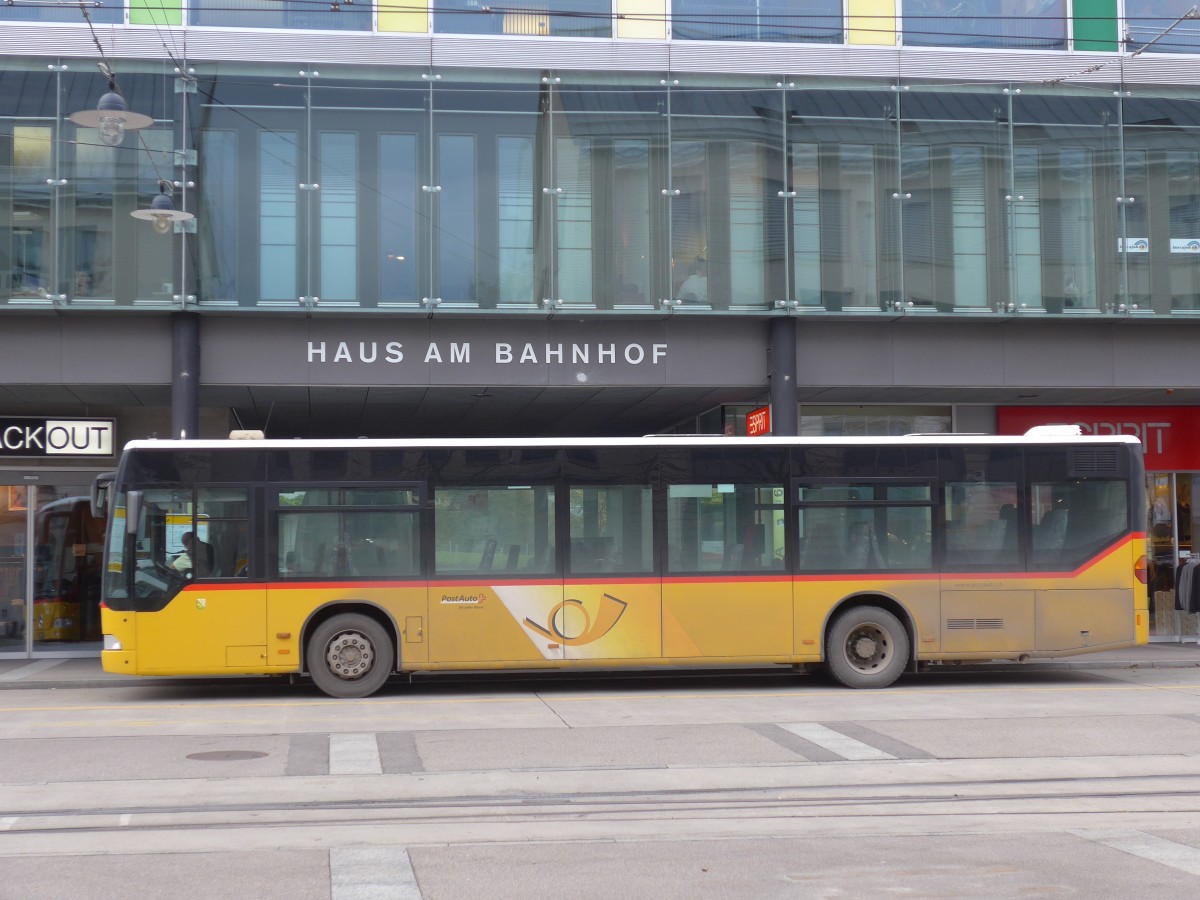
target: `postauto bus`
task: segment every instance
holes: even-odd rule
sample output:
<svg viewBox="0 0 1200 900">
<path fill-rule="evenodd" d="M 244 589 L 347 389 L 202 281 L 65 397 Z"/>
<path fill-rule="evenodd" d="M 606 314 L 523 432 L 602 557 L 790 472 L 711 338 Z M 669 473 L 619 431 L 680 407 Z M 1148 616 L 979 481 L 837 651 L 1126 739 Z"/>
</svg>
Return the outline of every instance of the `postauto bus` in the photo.
<svg viewBox="0 0 1200 900">
<path fill-rule="evenodd" d="M 822 668 L 849 688 L 886 687 L 907 670 L 938 662 L 1053 657 L 1131 646 L 1148 640 L 1142 456 L 1134 438 L 1076 436 L 1039 428 L 1024 437 L 936 436 L 825 439 L 668 437 L 630 439 L 137 441 L 127 445 L 117 471 L 100 479 L 109 510 L 102 617 L 104 670 L 139 675 L 305 674 L 330 696 L 364 697 L 378 690 L 393 673 L 439 670 L 768 665 Z M 209 560 L 203 571 L 180 564 L 178 534 L 200 534 Z"/>
</svg>

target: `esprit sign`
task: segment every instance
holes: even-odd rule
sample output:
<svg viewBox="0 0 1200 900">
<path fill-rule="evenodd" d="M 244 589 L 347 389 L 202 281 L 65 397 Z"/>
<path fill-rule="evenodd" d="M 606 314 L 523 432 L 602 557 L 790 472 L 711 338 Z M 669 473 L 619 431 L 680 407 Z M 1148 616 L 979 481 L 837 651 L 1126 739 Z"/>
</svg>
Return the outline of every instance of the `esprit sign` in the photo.
<svg viewBox="0 0 1200 900">
<path fill-rule="evenodd" d="M 770 418 L 770 410 L 769 406 L 764 406 L 756 409 L 748 413 L 746 419 L 746 432 L 748 436 L 760 436 L 770 434 L 771 429 Z"/>
<path fill-rule="evenodd" d="M 115 424 L 113 419 L 0 418 L 0 457 L 97 457 L 113 455 Z"/>
<path fill-rule="evenodd" d="M 1152 471 L 1200 470 L 1200 407 L 1000 407 L 997 411 L 998 433 L 1020 435 L 1035 425 L 1067 424 L 1079 426 L 1084 434 L 1101 436 L 1112 435 L 1133 435 L 1142 442 L 1146 468 Z"/>
</svg>

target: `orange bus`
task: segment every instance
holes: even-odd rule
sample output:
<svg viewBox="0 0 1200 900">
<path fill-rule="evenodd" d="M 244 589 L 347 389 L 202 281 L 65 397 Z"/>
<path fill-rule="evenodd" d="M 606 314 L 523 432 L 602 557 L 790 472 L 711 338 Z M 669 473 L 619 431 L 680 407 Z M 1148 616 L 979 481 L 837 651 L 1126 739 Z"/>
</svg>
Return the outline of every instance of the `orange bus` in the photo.
<svg viewBox="0 0 1200 900">
<path fill-rule="evenodd" d="M 818 666 L 849 687 L 885 687 L 905 672 L 930 663 L 1058 656 L 1131 646 L 1148 640 L 1142 456 L 1136 439 L 1081 437 L 1043 429 L 1022 437 L 934 435 L 887 438 L 738 438 L 138 441 L 127 445 L 116 472 L 102 478 L 110 507 L 102 617 L 104 670 L 134 675 L 305 674 L 330 696 L 364 697 L 378 690 L 392 674 L 437 670 L 746 665 Z"/>
</svg>

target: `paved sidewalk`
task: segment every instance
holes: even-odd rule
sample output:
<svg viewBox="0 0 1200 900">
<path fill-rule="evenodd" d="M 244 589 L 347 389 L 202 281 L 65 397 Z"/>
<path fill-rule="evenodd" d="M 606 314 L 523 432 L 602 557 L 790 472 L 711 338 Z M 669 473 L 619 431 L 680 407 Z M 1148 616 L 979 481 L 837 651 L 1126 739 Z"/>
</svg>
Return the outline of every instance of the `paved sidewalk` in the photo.
<svg viewBox="0 0 1200 900">
<path fill-rule="evenodd" d="M 211 684 L 215 678 L 186 676 L 133 678 L 128 676 L 102 672 L 98 656 L 84 659 L 0 659 L 0 689 L 128 687 L 138 687 L 153 684 Z M 1000 661 L 964 667 L 946 666 L 943 671 L 954 672 L 969 668 L 976 671 L 1063 670 L 1096 670 L 1120 668 L 1185 668 L 1200 667 L 1200 643 L 1153 643 L 1140 647 L 1053 659 L 1037 659 L 1022 663 Z M 261 677 L 225 677 L 220 680 L 245 684 L 267 684 Z"/>
</svg>

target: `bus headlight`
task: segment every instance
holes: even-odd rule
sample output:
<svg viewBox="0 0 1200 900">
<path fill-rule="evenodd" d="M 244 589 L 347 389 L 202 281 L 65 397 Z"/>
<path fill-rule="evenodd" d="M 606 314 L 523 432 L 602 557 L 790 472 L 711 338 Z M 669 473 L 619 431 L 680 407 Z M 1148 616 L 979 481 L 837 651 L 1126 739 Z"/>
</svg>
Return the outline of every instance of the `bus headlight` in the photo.
<svg viewBox="0 0 1200 900">
<path fill-rule="evenodd" d="M 106 634 L 103 637 L 103 649 L 107 651 L 119 651 L 123 649 L 119 640 L 114 635 Z"/>
</svg>

